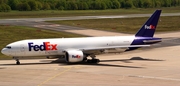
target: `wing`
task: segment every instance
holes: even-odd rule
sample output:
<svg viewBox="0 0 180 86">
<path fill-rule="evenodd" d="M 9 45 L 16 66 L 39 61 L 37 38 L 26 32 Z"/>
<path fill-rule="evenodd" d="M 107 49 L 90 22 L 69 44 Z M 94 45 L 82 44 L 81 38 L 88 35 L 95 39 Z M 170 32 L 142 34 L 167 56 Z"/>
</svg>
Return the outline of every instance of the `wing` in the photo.
<svg viewBox="0 0 180 86">
<path fill-rule="evenodd" d="M 123 48 L 136 47 L 149 47 L 151 45 L 131 45 L 129 46 L 110 46 L 102 47 L 98 47 L 84 48 L 83 48 L 79 50 L 86 51 L 99 50 L 113 49 L 118 48 Z"/>
</svg>

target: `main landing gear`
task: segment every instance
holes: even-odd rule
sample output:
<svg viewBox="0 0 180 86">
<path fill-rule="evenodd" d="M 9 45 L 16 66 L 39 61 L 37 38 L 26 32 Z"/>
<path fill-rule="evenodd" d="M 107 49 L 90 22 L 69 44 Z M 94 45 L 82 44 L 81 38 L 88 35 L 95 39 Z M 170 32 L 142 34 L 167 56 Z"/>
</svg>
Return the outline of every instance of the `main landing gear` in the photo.
<svg viewBox="0 0 180 86">
<path fill-rule="evenodd" d="M 101 60 L 94 58 L 97 56 L 93 55 L 91 55 L 89 56 L 93 59 L 89 59 L 88 58 L 87 63 L 99 63 L 100 61 Z"/>
<path fill-rule="evenodd" d="M 19 65 L 20 65 L 20 61 L 19 61 L 18 57 L 14 57 L 12 58 L 16 60 L 16 64 Z"/>
</svg>

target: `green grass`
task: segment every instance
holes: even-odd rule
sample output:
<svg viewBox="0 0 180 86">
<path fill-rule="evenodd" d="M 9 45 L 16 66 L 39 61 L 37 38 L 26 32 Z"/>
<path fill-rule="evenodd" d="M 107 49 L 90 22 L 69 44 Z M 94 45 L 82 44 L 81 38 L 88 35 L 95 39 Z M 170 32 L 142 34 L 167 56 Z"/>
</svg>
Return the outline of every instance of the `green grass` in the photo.
<svg viewBox="0 0 180 86">
<path fill-rule="evenodd" d="M 51 31 L 47 30 L 43 30 L 34 28 L 19 26 L 0 26 L 0 38 L 1 38 L 0 42 L 1 46 L 0 44 L 0 49 L 1 49 L 7 45 L 7 44 L 17 41 L 27 39 L 32 39 L 47 38 L 59 38 L 66 37 L 64 38 L 71 37 L 81 37 L 82 35 L 71 34 L 63 32 Z M 10 57 L 3 55 L 0 53 L 0 59 L 10 59 L 13 57 Z"/>
<path fill-rule="evenodd" d="M 127 18 L 111 19 L 98 19 L 82 20 L 74 20 L 58 21 L 50 21 L 48 22 L 54 23 L 66 25 L 81 27 L 93 29 L 104 30 L 118 32 L 129 33 L 133 33 L 137 32 L 138 29 L 142 27 L 141 26 L 145 23 L 148 18 L 147 17 L 144 17 L 140 18 Z M 161 17 L 157 28 L 157 32 L 175 31 L 176 31 L 180 30 L 180 23 L 179 25 L 180 20 L 180 16 L 174 16 L 170 17 Z"/>
<path fill-rule="evenodd" d="M 32 18 L 53 17 L 57 17 L 74 16 L 89 16 L 106 15 L 114 15 L 131 14 L 138 14 L 151 13 L 155 11 L 156 9 L 160 9 L 164 10 L 161 12 L 168 13 L 173 13 L 180 12 L 180 7 L 171 7 L 167 8 L 146 8 L 148 9 L 142 8 L 126 9 L 119 9 L 103 10 L 74 10 L 68 11 L 70 10 L 66 11 L 54 10 L 38 11 L 18 11 L 4 12 L 0 12 L 0 17 L 1 19 L 10 18 Z"/>
</svg>

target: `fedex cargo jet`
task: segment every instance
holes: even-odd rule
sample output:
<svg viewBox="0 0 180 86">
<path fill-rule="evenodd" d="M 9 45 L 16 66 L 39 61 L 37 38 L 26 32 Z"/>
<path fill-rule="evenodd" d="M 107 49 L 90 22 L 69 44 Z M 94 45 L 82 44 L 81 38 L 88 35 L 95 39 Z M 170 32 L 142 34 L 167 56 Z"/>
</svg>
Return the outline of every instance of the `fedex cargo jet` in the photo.
<svg viewBox="0 0 180 86">
<path fill-rule="evenodd" d="M 147 21 L 135 35 L 131 36 L 116 36 L 96 37 L 91 37 L 71 38 L 64 38 L 44 39 L 35 39 L 23 40 L 15 42 L 9 44 L 4 48 L 3 48 L 1 52 L 7 56 L 11 56 L 16 60 L 16 64 L 20 64 L 19 57 L 33 57 L 37 56 L 54 57 L 59 57 L 64 56 L 66 61 L 70 63 L 77 62 L 82 62 L 82 61 L 90 63 L 97 63 L 101 60 L 97 59 L 96 60 L 96 55 L 99 54 L 105 53 L 109 50 L 123 50 L 123 52 L 125 52 L 137 49 L 141 47 L 148 47 L 152 44 L 156 43 L 161 42 L 161 38 L 154 38 L 153 36 L 155 32 L 158 22 L 161 12 L 161 10 L 156 10 L 152 15 Z M 87 59 L 87 57 L 91 57 L 93 59 Z"/>
</svg>

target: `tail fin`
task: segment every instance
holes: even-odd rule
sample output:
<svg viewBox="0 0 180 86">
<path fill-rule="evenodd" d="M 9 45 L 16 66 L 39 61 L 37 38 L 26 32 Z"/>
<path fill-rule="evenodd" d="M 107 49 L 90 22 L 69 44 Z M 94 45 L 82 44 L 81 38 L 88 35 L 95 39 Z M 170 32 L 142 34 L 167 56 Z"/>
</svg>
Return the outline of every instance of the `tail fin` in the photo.
<svg viewBox="0 0 180 86">
<path fill-rule="evenodd" d="M 158 22 L 161 12 L 161 10 L 156 10 L 152 15 L 141 28 L 136 34 L 135 36 L 146 37 L 153 37 L 154 34 L 157 26 Z"/>
</svg>

